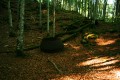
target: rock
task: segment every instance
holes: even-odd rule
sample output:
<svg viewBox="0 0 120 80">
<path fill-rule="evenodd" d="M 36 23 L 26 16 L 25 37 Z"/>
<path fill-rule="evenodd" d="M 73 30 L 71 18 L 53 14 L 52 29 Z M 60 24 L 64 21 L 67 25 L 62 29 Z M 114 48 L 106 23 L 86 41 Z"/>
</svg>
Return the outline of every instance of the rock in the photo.
<svg viewBox="0 0 120 80">
<path fill-rule="evenodd" d="M 62 42 L 59 38 L 54 37 L 50 37 L 48 38 L 44 38 L 42 39 L 40 47 L 41 51 L 49 53 L 53 53 L 63 51 L 64 47 L 63 43 Z"/>
</svg>

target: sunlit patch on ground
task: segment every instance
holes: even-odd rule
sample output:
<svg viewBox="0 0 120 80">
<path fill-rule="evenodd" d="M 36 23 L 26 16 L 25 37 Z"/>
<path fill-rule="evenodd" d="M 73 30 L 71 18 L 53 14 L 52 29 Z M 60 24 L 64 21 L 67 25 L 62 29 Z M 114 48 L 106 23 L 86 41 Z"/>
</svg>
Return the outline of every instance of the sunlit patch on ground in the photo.
<svg viewBox="0 0 120 80">
<path fill-rule="evenodd" d="M 93 65 L 106 62 L 106 61 L 114 59 L 114 58 L 101 57 L 99 58 L 96 57 L 96 58 L 90 60 L 77 64 L 77 66 L 82 66 Z"/>
<path fill-rule="evenodd" d="M 113 69 L 115 66 L 107 66 L 99 68 L 97 70 L 101 71 Z"/>
<path fill-rule="evenodd" d="M 86 80 L 84 75 L 76 74 L 73 74 L 69 75 L 63 76 L 59 78 L 51 79 L 52 80 Z"/>
<path fill-rule="evenodd" d="M 92 72 L 90 73 L 94 75 L 91 76 L 95 77 L 94 76 L 97 78 L 92 80 L 120 80 L 120 69 L 118 67 L 117 69 L 113 69 L 112 71 L 112 69 L 106 72 L 107 71 L 99 72 Z"/>
<path fill-rule="evenodd" d="M 115 72 L 116 77 L 120 79 L 120 70 L 118 71 L 114 71 L 114 74 Z"/>
<path fill-rule="evenodd" d="M 116 42 L 116 39 L 111 39 L 113 40 L 109 39 L 109 40 L 101 38 L 97 38 L 99 39 L 96 39 L 97 44 L 102 46 L 112 44 Z"/>
<path fill-rule="evenodd" d="M 99 57 L 101 58 L 96 58 L 88 60 L 84 62 L 82 62 L 76 65 L 77 66 L 85 66 L 98 67 L 103 66 L 103 67 L 96 69 L 99 70 L 104 70 L 109 69 L 115 67 L 113 66 L 108 66 L 114 64 L 120 61 L 118 60 L 117 60 L 112 57 L 111 58 L 105 57 Z"/>
<path fill-rule="evenodd" d="M 53 80 L 120 80 L 120 69 L 117 68 L 113 70 L 112 69 L 106 72 L 107 71 L 92 71 L 85 74 L 86 75 L 76 74 L 66 75 L 65 77 L 65 75 L 58 78 L 50 79 Z"/>
</svg>

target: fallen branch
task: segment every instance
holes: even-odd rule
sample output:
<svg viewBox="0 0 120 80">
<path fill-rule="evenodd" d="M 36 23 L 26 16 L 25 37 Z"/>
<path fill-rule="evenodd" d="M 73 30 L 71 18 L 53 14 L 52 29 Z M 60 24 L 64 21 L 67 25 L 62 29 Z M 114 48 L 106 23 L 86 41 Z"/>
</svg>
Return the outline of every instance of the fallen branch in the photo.
<svg viewBox="0 0 120 80">
<path fill-rule="evenodd" d="M 14 50 L 10 50 L 6 51 L 0 51 L 0 53 L 14 53 L 16 51 Z"/>
<path fill-rule="evenodd" d="M 56 37 L 63 36 L 61 35 L 69 34 L 76 33 L 87 27 L 88 27 L 88 25 L 92 24 L 90 23 L 88 24 L 87 24 L 75 30 L 73 30 L 69 31 L 56 34 Z"/>
<path fill-rule="evenodd" d="M 52 63 L 56 70 L 61 74 L 63 73 L 57 66 L 55 63 L 48 58 L 48 61 Z"/>
<path fill-rule="evenodd" d="M 86 28 L 89 24 L 86 25 L 78 29 L 73 31 L 74 33 L 67 37 L 62 40 L 62 42 L 64 42 L 73 38 L 74 37 L 76 37 L 79 32 L 84 28 Z"/>
<path fill-rule="evenodd" d="M 24 51 L 27 51 L 35 49 L 40 47 L 40 43 L 39 45 L 34 45 L 30 47 L 24 49 Z"/>
<path fill-rule="evenodd" d="M 40 47 L 40 45 L 34 45 L 32 46 L 31 46 L 22 50 L 27 51 L 35 49 Z M 16 51 L 16 49 L 14 49 L 12 50 L 4 51 L 0 51 L 0 53 L 15 53 Z"/>
<path fill-rule="evenodd" d="M 75 34 L 72 34 L 69 36 L 63 39 L 62 38 L 62 42 L 65 42 L 77 36 L 77 33 L 73 33 Z"/>
</svg>

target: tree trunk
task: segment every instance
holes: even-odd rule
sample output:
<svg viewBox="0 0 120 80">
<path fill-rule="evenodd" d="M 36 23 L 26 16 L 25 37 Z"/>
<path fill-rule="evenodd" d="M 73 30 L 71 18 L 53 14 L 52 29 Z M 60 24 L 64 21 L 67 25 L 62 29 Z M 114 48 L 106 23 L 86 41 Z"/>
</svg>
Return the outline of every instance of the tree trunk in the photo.
<svg viewBox="0 0 120 80">
<path fill-rule="evenodd" d="M 47 33 L 49 36 L 49 0 L 47 0 Z"/>
<path fill-rule="evenodd" d="M 24 46 L 23 40 L 24 41 L 23 39 L 24 35 L 24 14 L 25 10 L 24 12 L 25 8 L 24 9 L 25 5 L 25 0 L 20 0 L 19 4 L 20 6 L 20 11 L 19 15 L 20 13 L 19 25 L 18 30 L 17 41 L 17 45 L 16 52 L 17 56 L 23 56 L 24 54 L 24 50 L 23 52 Z"/>
<path fill-rule="evenodd" d="M 103 12 L 103 20 L 105 20 L 106 12 L 107 0 L 104 0 Z"/>
<path fill-rule="evenodd" d="M 42 18 L 41 5 L 41 0 L 39 0 L 39 28 L 42 29 L 42 19 L 40 18 Z"/>
<path fill-rule="evenodd" d="M 11 7 L 10 0 L 8 0 L 8 11 L 9 15 L 8 13 L 9 17 L 9 35 L 10 37 L 14 37 L 15 35 L 15 33 L 13 29 L 13 27 L 12 16 Z"/>
<path fill-rule="evenodd" d="M 85 0 L 84 1 L 84 9 L 85 7 L 84 11 L 84 15 L 86 18 L 86 13 L 87 9 L 86 11 L 87 4 L 87 1 Z"/>
<path fill-rule="evenodd" d="M 98 0 L 96 0 L 95 5 L 95 21 L 98 16 L 97 14 L 98 12 Z"/>
<path fill-rule="evenodd" d="M 116 23 L 119 19 L 120 15 L 120 1 L 118 0 L 116 0 Z"/>
<path fill-rule="evenodd" d="M 56 0 L 54 0 L 54 4 L 53 15 L 53 35 L 51 36 L 55 37 L 55 10 L 56 4 Z"/>
</svg>

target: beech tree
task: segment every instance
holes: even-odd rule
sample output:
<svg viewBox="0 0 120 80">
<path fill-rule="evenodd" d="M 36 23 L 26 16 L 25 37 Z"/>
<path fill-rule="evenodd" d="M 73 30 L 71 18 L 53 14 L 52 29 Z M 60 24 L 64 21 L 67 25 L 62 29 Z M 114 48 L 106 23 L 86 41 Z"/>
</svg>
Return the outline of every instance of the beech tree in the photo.
<svg viewBox="0 0 120 80">
<path fill-rule="evenodd" d="M 39 26 L 41 30 L 42 28 L 42 18 L 41 20 L 42 16 L 41 5 L 41 0 L 39 0 Z"/>
<path fill-rule="evenodd" d="M 8 9 L 9 21 L 9 35 L 10 37 L 14 37 L 15 35 L 15 33 L 13 29 L 13 25 L 12 16 L 11 7 L 10 0 L 8 0 Z"/>
<path fill-rule="evenodd" d="M 116 0 L 116 23 L 119 19 L 120 15 L 120 0 Z"/>
<path fill-rule="evenodd" d="M 106 11 L 107 1 L 108 0 L 104 0 L 103 12 L 103 20 L 105 20 Z"/>
<path fill-rule="evenodd" d="M 17 56 L 23 56 L 24 54 L 24 21 L 25 7 L 25 0 L 20 0 L 19 3 L 20 8 L 19 6 L 20 10 L 19 8 L 20 12 L 19 10 L 19 23 L 17 35 L 17 43 L 16 52 Z"/>
<path fill-rule="evenodd" d="M 49 17 L 49 0 L 47 0 L 47 33 L 49 36 L 49 20 L 50 22 Z"/>
<path fill-rule="evenodd" d="M 51 36 L 55 37 L 55 10 L 56 4 L 56 0 L 54 0 L 54 5 L 53 9 L 54 7 L 53 12 L 53 35 Z"/>
</svg>

